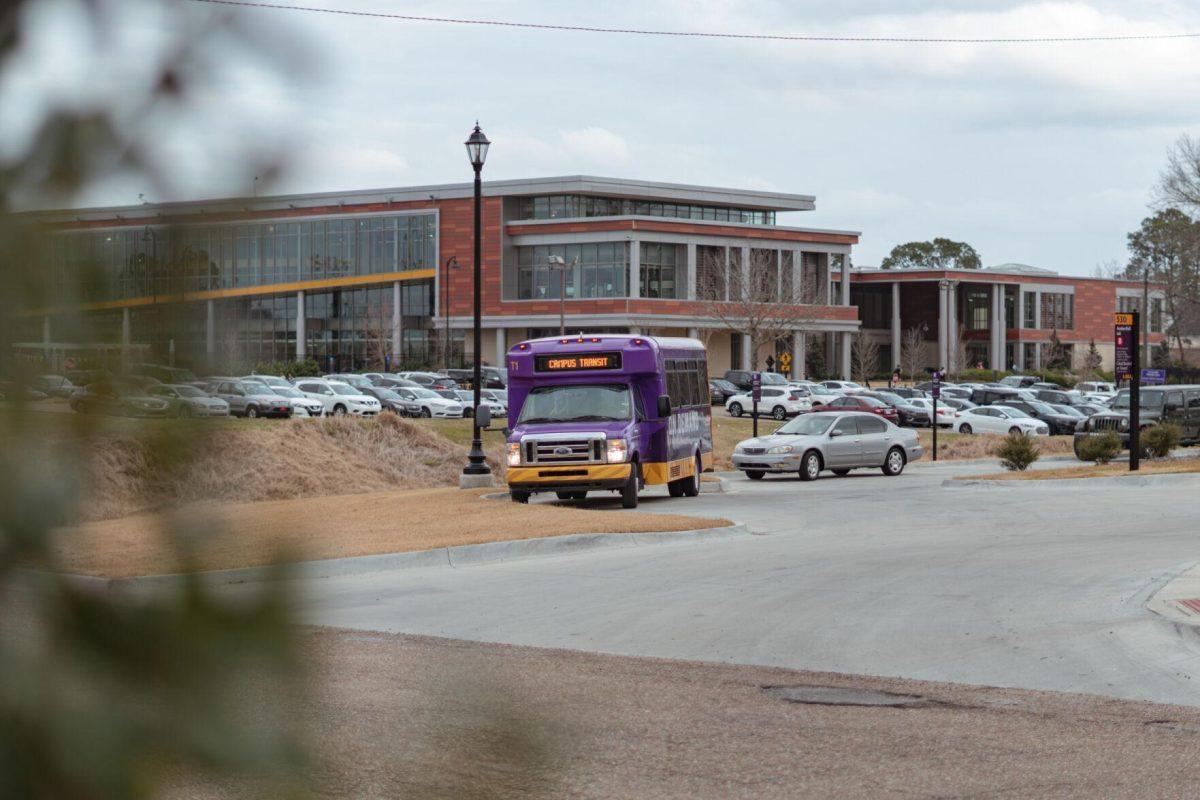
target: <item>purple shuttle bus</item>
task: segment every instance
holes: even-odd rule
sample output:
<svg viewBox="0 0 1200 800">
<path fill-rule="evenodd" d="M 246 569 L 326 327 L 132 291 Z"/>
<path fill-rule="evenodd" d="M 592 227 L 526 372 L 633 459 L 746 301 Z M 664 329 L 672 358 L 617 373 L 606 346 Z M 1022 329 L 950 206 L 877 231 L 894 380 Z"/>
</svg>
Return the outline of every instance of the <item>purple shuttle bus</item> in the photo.
<svg viewBox="0 0 1200 800">
<path fill-rule="evenodd" d="M 546 338 L 518 343 L 507 352 L 510 433 L 507 442 L 507 481 L 512 501 L 526 503 L 532 493 L 554 491 L 560 499 L 583 499 L 590 490 L 619 491 L 624 508 L 637 507 L 639 490 L 647 484 L 667 484 L 671 497 L 697 496 L 702 472 L 711 469 L 713 444 L 706 352 L 701 342 L 691 339 L 607 334 L 582 336 Z"/>
</svg>

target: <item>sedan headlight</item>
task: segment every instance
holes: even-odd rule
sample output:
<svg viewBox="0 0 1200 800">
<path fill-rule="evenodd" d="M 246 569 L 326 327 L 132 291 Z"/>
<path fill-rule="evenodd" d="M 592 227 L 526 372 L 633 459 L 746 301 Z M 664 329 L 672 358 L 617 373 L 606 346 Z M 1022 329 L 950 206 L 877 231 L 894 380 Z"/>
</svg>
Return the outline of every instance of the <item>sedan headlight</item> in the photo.
<svg viewBox="0 0 1200 800">
<path fill-rule="evenodd" d="M 626 461 L 628 456 L 628 445 L 626 439 L 611 439 L 607 441 L 606 457 L 607 463 L 621 463 Z"/>
<path fill-rule="evenodd" d="M 508 443 L 507 448 L 507 462 L 508 466 L 519 466 L 521 462 L 521 451 L 519 443 Z"/>
<path fill-rule="evenodd" d="M 793 452 L 793 447 L 790 445 L 778 445 L 768 449 L 767 453 L 771 455 L 785 454 Z"/>
</svg>

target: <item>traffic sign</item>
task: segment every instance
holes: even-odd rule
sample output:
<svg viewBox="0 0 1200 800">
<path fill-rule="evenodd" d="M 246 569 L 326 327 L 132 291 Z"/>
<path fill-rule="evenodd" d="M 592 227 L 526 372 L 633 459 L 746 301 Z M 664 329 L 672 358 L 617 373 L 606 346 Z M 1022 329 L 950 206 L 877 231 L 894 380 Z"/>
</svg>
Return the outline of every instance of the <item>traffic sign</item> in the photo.
<svg viewBox="0 0 1200 800">
<path fill-rule="evenodd" d="M 1134 313 L 1118 313 L 1114 315 L 1115 375 L 1117 381 L 1128 381 L 1133 378 L 1134 364 L 1134 359 L 1137 347 Z"/>
<path fill-rule="evenodd" d="M 757 404 L 761 399 L 761 373 L 755 371 L 751 376 L 751 384 L 752 400 Z"/>
<path fill-rule="evenodd" d="M 1167 369 L 1153 369 L 1145 368 L 1140 370 L 1140 377 L 1142 385 L 1160 385 L 1165 384 L 1167 375 Z"/>
</svg>

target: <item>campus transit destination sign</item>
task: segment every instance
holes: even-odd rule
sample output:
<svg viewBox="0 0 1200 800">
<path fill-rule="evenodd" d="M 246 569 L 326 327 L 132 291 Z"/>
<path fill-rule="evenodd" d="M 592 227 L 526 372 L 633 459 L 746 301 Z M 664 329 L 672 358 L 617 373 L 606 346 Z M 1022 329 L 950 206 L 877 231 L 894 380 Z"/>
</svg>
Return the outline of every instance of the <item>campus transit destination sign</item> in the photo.
<svg viewBox="0 0 1200 800">
<path fill-rule="evenodd" d="M 1131 313 L 1116 313 L 1114 318 L 1115 370 L 1115 377 L 1118 382 L 1132 380 L 1134 373 L 1134 358 L 1136 351 L 1136 340 L 1135 315 Z"/>
</svg>

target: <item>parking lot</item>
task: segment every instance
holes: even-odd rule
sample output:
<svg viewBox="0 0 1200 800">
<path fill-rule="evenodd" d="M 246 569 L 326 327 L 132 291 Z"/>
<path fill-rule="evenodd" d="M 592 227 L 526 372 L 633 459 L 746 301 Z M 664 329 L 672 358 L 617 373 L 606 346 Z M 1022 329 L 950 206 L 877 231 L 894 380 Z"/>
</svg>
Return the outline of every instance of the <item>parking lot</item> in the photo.
<svg viewBox="0 0 1200 800">
<path fill-rule="evenodd" d="M 625 654 L 707 660 L 1102 694 L 1196 705 L 1195 683 L 1200 679 L 1200 643 L 1192 630 L 1164 622 L 1143 606 L 1155 588 L 1196 561 L 1193 509 L 1177 501 L 1200 488 L 1197 475 L 1173 476 L 1155 483 L 1075 482 L 1067 492 L 1057 485 L 943 485 L 950 477 L 994 471 L 994 464 L 915 465 L 895 480 L 875 472 L 802 484 L 794 478 L 770 478 L 754 483 L 735 477 L 727 494 L 707 494 L 689 502 L 689 512 L 744 521 L 755 535 L 744 539 L 651 548 L 632 548 L 452 569 L 444 568 L 331 579 L 311 585 L 305 619 L 324 625 Z M 679 502 L 651 495 L 644 510 L 663 511 Z"/>
</svg>

